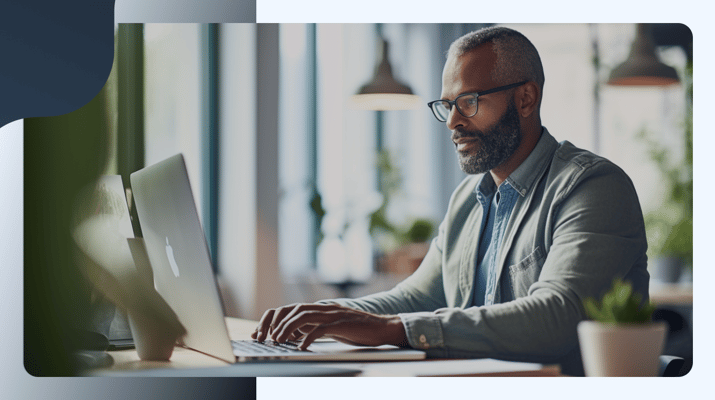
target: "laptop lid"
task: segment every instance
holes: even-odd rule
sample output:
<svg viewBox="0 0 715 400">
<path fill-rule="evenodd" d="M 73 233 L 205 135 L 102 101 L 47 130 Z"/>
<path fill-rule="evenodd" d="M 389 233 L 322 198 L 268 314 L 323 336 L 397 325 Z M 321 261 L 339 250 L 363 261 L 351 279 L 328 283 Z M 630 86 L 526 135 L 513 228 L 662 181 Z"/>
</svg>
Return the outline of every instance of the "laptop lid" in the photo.
<svg viewBox="0 0 715 400">
<path fill-rule="evenodd" d="M 145 243 L 147 253 L 153 272 L 155 288 L 174 311 L 187 331 L 182 343 L 188 347 L 233 363 L 235 359 L 225 323 L 223 310 L 208 248 L 195 204 L 183 156 L 178 154 L 165 160 L 135 172 L 130 176 L 134 199 Z"/>
<path fill-rule="evenodd" d="M 101 208 L 104 213 L 111 215 L 114 223 L 107 234 L 118 234 L 124 238 L 133 238 L 134 236 L 125 190 L 121 175 L 102 175 L 98 180 L 95 189 L 98 195 L 100 204 L 97 205 L 97 209 Z M 115 307 L 113 318 L 109 322 L 107 337 L 111 348 L 122 348 L 133 347 L 133 342 L 131 333 L 126 316 Z"/>
<path fill-rule="evenodd" d="M 76 243 L 91 262 L 81 262 L 87 277 L 93 284 L 100 296 L 92 296 L 91 306 L 92 320 L 89 329 L 105 336 L 109 341 L 110 347 L 115 347 L 118 342 L 132 344 L 132 338 L 126 317 L 122 310 L 127 306 L 126 297 L 115 280 L 123 280 L 134 268 L 131 254 L 127 245 L 127 239 L 134 236 L 129 210 L 121 175 L 102 175 L 92 184 L 87 186 L 78 197 L 75 207 L 73 237 Z"/>
</svg>

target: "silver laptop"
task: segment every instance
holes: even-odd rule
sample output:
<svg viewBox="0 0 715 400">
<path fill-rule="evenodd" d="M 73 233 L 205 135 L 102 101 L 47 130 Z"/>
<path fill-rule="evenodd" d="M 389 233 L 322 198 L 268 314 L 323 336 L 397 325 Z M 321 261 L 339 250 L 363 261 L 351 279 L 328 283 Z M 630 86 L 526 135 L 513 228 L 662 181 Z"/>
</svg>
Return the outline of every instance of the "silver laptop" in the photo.
<svg viewBox="0 0 715 400">
<path fill-rule="evenodd" d="M 183 344 L 187 347 L 230 362 L 278 360 L 351 361 L 405 360 L 417 360 L 426 358 L 423 351 L 398 348 L 394 346 L 364 347 L 353 346 L 333 341 L 318 340 L 302 352 L 289 344 L 279 344 L 271 342 L 260 343 L 253 341 L 230 341 L 221 302 L 204 233 L 197 212 L 183 156 L 179 154 L 131 174 L 131 186 L 148 256 L 153 272 L 155 288 L 172 308 L 187 331 Z"/>
</svg>

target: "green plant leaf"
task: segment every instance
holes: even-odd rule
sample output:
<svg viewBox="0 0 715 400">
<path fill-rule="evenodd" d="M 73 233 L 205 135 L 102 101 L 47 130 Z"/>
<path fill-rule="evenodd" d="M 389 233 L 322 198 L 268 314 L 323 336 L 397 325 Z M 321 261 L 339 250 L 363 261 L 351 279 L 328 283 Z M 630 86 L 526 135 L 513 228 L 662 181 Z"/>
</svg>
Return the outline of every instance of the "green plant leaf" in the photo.
<svg viewBox="0 0 715 400">
<path fill-rule="evenodd" d="M 632 293 L 632 288 L 630 284 L 627 284 L 619 280 L 615 280 L 613 284 L 613 288 L 616 300 L 615 301 L 616 305 L 621 308 L 626 306 Z"/>
<path fill-rule="evenodd" d="M 431 221 L 424 219 L 416 219 L 412 225 L 406 233 L 406 237 L 410 242 L 417 243 L 425 242 L 431 238 L 434 229 L 434 225 Z"/>
<path fill-rule="evenodd" d="M 588 317 L 594 320 L 602 322 L 604 318 L 602 314 L 598 304 L 595 299 L 591 298 L 587 298 L 584 302 L 584 308 Z"/>
<path fill-rule="evenodd" d="M 655 307 L 649 303 L 642 306 L 642 294 L 634 292 L 631 284 L 620 279 L 615 279 L 609 291 L 604 294 L 600 303 L 591 298 L 585 299 L 583 303 L 586 314 L 590 319 L 605 323 L 623 324 L 634 323 L 647 323 L 651 321 Z"/>
</svg>

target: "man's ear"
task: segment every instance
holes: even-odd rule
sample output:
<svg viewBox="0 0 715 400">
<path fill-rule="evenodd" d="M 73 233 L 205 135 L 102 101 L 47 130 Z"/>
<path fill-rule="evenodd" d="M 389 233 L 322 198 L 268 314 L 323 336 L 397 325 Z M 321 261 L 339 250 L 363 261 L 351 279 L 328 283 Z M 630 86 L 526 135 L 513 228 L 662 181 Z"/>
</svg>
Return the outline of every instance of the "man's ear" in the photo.
<svg viewBox="0 0 715 400">
<path fill-rule="evenodd" d="M 533 81 L 529 81 L 517 89 L 515 93 L 515 102 L 519 115 L 524 118 L 531 116 L 536 110 L 538 106 L 540 94 L 540 90 L 537 84 Z"/>
</svg>

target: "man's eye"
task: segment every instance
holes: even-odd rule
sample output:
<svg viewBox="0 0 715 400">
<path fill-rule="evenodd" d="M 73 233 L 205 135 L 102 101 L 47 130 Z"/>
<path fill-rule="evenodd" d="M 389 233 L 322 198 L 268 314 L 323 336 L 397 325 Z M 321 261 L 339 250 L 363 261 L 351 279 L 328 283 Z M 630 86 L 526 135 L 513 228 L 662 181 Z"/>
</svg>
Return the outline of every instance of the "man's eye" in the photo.
<svg viewBox="0 0 715 400">
<path fill-rule="evenodd" d="M 467 96 L 469 97 L 465 97 L 464 102 L 466 105 L 473 106 L 477 104 L 477 98 L 473 96 Z"/>
</svg>

